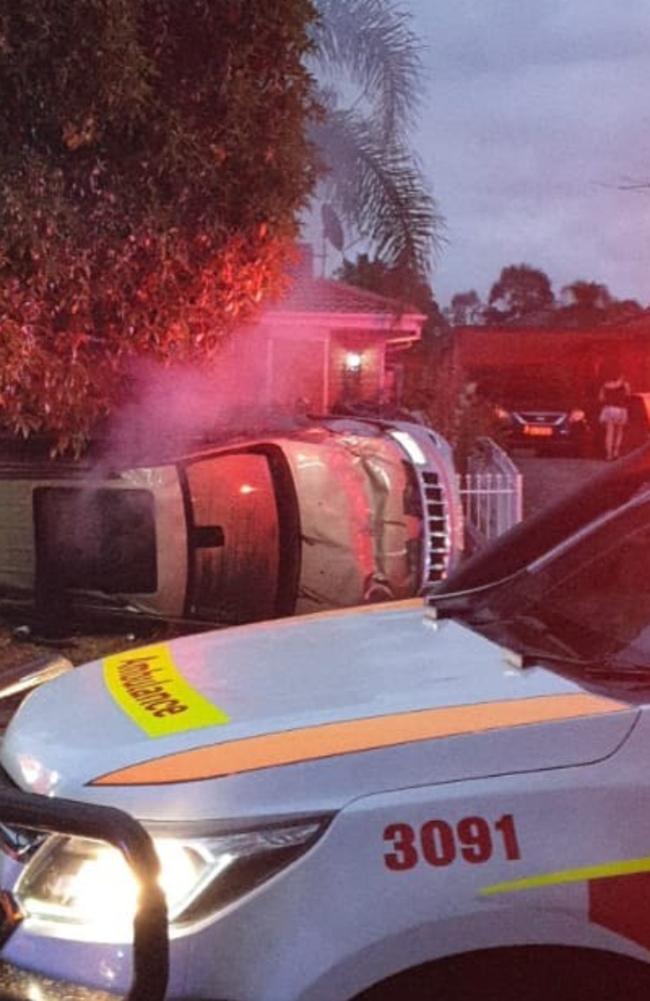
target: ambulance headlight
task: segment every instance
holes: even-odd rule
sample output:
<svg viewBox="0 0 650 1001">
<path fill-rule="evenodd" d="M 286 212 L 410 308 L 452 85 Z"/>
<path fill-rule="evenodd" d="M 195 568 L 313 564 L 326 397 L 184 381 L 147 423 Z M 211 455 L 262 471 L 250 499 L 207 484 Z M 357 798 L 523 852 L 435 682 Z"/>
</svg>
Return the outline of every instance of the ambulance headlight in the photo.
<svg viewBox="0 0 650 1001">
<path fill-rule="evenodd" d="M 53 836 L 46 841 L 23 870 L 14 891 L 25 916 L 25 926 L 38 934 L 104 942 L 129 942 L 132 938 L 133 920 L 138 888 L 131 870 L 119 851 L 103 843 L 84 838 Z M 159 881 L 167 900 L 171 934 L 178 933 L 250 891 L 302 855 L 326 828 L 329 818 L 237 833 L 197 838 L 153 837 L 161 868 Z"/>
</svg>

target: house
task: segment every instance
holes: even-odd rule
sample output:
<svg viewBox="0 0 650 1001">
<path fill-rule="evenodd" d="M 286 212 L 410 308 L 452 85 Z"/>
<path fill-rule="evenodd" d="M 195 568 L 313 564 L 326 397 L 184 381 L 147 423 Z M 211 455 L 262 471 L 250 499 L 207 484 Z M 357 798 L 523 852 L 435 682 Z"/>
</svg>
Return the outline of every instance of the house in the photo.
<svg viewBox="0 0 650 1001">
<path fill-rule="evenodd" d="M 260 327 L 267 356 L 265 383 L 259 391 L 268 404 L 304 408 L 316 413 L 328 413 L 340 403 L 369 404 L 384 401 L 399 402 L 401 386 L 401 353 L 420 339 L 425 316 L 400 302 L 331 279 L 313 277 L 311 252 L 304 250 L 302 262 L 288 295 L 264 314 Z"/>
</svg>

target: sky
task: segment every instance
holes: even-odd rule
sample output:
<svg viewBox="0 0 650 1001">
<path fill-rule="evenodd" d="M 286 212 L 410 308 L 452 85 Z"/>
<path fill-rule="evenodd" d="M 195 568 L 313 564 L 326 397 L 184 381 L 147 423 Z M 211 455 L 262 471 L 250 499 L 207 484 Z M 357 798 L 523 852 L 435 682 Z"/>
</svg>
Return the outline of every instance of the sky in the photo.
<svg viewBox="0 0 650 1001">
<path fill-rule="evenodd" d="M 650 304 L 650 193 L 619 190 L 626 181 L 650 179 L 650 0 L 401 0 L 421 43 L 425 80 L 413 141 L 426 177 L 446 222 L 446 243 L 435 266 L 432 285 L 438 301 L 445 306 L 453 293 L 473 288 L 484 298 L 504 265 L 526 263 L 547 271 L 557 295 L 563 285 L 579 279 L 605 283 L 617 298 L 636 298 L 644 305 Z"/>
</svg>

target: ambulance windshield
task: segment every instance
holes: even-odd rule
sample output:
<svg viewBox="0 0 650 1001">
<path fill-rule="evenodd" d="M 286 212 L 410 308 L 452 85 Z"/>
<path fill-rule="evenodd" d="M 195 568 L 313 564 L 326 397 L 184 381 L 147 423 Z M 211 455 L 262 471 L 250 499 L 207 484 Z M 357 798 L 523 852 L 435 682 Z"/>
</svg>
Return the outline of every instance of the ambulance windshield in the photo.
<svg viewBox="0 0 650 1001">
<path fill-rule="evenodd" d="M 580 533 L 568 543 L 494 590 L 487 590 L 472 608 L 471 599 L 460 617 L 473 627 L 495 639 L 525 653 L 527 647 L 543 648 L 555 657 L 564 651 L 568 658 L 615 664 L 618 668 L 647 667 L 650 680 L 650 501 L 632 501 L 613 515 L 597 523 L 592 530 Z"/>
</svg>

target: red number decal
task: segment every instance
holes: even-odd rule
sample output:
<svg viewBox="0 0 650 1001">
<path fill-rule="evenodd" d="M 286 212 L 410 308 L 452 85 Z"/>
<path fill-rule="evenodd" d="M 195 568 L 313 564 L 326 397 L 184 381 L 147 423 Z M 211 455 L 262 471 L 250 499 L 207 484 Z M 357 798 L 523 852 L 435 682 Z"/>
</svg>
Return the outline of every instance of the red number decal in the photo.
<svg viewBox="0 0 650 1001">
<path fill-rule="evenodd" d="M 385 853 L 384 858 L 387 868 L 394 871 L 402 871 L 414 868 L 418 861 L 418 856 L 415 844 L 415 832 L 410 825 L 403 823 L 396 823 L 387 826 L 384 831 L 384 840 L 391 842 L 394 851 Z"/>
<path fill-rule="evenodd" d="M 419 843 L 423 859 L 432 866 L 439 867 L 448 866 L 456 860 L 458 853 L 467 863 L 480 864 L 489 861 L 494 854 L 495 844 L 493 830 L 500 833 L 506 860 L 513 861 L 522 859 L 513 815 L 507 813 L 492 823 L 481 816 L 468 816 L 458 821 L 455 830 L 447 821 L 440 819 L 431 820 L 422 825 L 419 832 Z M 384 840 L 392 843 L 393 851 L 384 853 L 385 866 L 392 871 L 402 871 L 414 868 L 420 860 L 416 843 L 416 833 L 411 825 L 404 823 L 395 823 L 387 826 L 384 831 Z"/>
<path fill-rule="evenodd" d="M 502 836 L 505 854 L 507 860 L 520 860 L 521 854 L 517 837 L 513 816 L 509 814 L 501 817 L 494 825 L 496 830 L 500 832 Z"/>
<path fill-rule="evenodd" d="M 457 826 L 458 839 L 461 845 L 462 858 L 471 863 L 484 863 L 492 856 L 492 839 L 489 824 L 484 818 L 475 816 L 462 819 Z"/>
<path fill-rule="evenodd" d="M 433 866 L 446 866 L 453 862 L 456 856 L 456 852 L 453 829 L 445 820 L 431 820 L 423 825 L 420 832 L 420 840 L 423 854 L 426 861 Z"/>
</svg>

